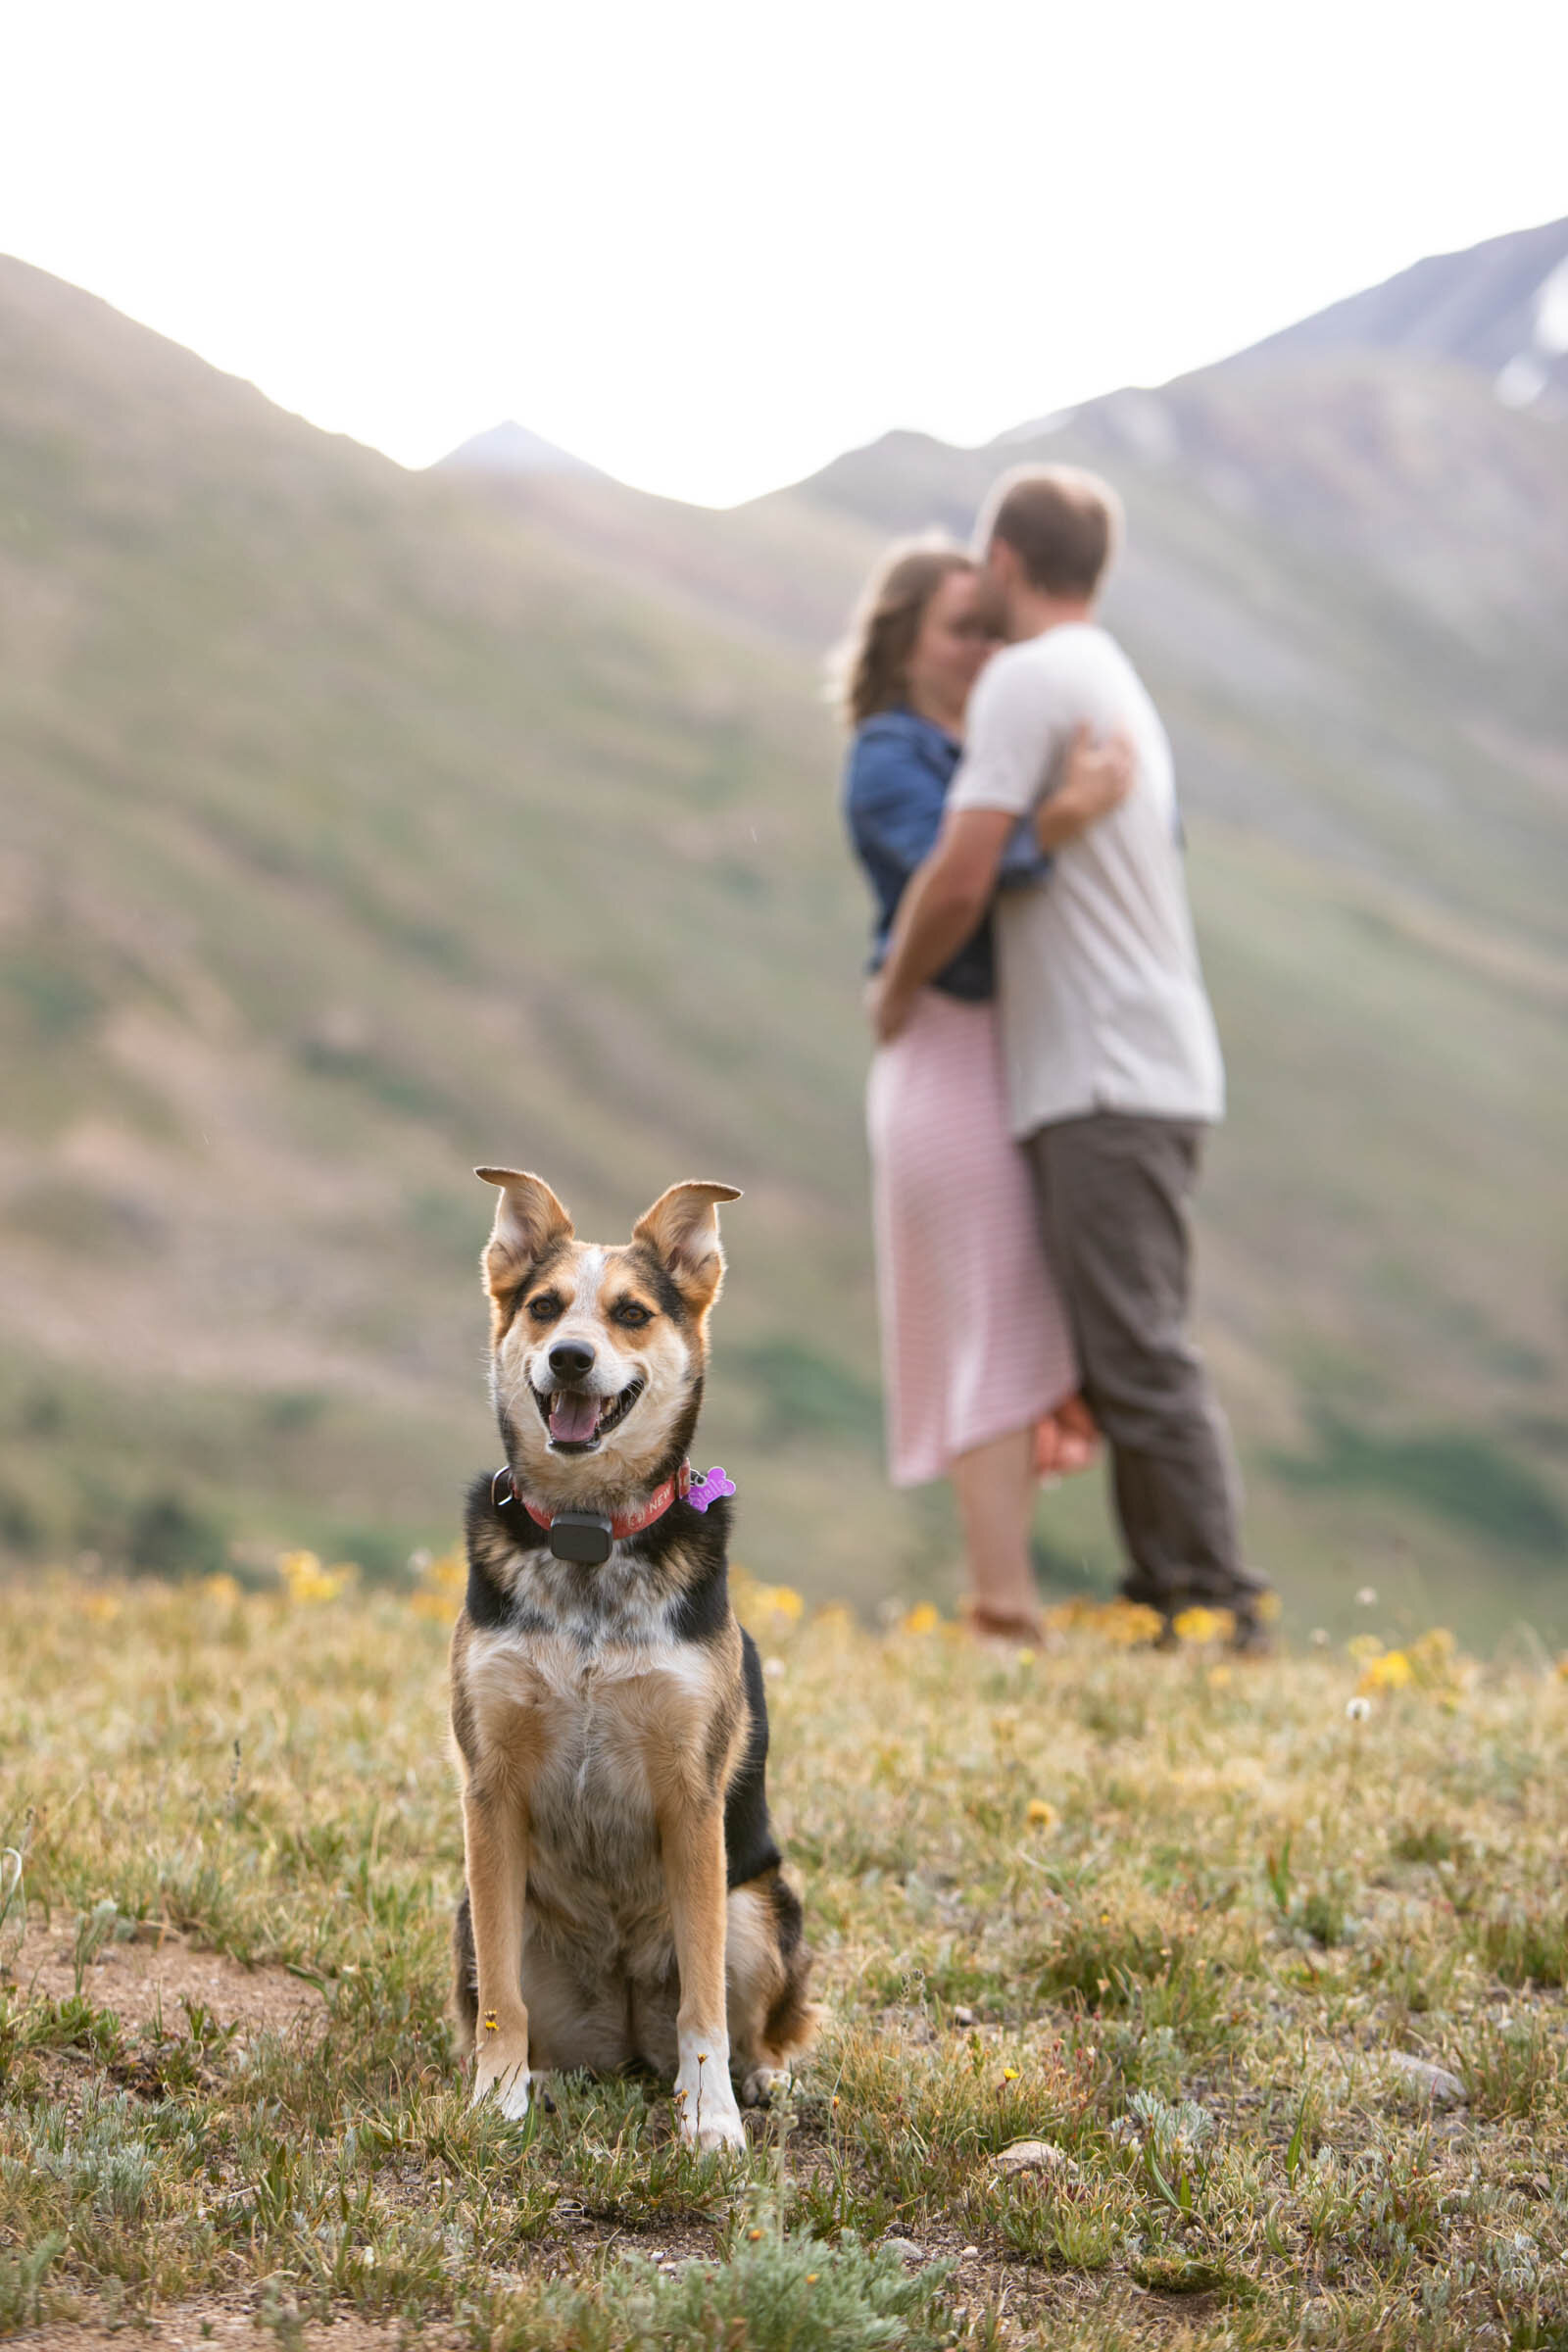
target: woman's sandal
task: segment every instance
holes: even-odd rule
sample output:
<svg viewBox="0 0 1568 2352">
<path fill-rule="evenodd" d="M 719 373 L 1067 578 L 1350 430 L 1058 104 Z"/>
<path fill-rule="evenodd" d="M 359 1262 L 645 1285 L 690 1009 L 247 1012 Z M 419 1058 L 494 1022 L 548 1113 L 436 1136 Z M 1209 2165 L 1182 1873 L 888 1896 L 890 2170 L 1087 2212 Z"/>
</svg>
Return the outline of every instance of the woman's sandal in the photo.
<svg viewBox="0 0 1568 2352">
<path fill-rule="evenodd" d="M 977 1601 L 970 1600 L 961 1605 L 961 1620 L 974 1639 L 1011 1642 L 1023 1646 L 1042 1646 L 1046 1640 L 1044 1620 L 1038 1612 L 1014 1612 L 994 1610 Z"/>
</svg>

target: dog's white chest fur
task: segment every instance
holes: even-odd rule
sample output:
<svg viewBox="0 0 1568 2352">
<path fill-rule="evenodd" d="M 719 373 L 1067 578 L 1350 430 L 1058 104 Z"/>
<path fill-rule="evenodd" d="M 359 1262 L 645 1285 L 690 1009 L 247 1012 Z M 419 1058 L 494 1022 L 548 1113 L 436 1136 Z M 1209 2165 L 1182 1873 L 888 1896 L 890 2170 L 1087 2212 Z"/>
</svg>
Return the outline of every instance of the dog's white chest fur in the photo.
<svg viewBox="0 0 1568 2352">
<path fill-rule="evenodd" d="M 627 1641 L 602 1631 L 588 1648 L 572 1633 L 496 1633 L 480 1637 L 469 1656 L 468 1689 L 486 1746 L 525 1748 L 531 1756 L 528 1839 L 529 1934 L 573 1950 L 597 1971 L 621 1966 L 635 1952 L 640 1971 L 662 1966 L 670 1932 L 650 1759 L 650 1732 L 668 1709 L 671 1683 L 690 1689 L 702 1665 L 691 1644 L 675 1642 L 661 1628 L 655 1638 Z"/>
</svg>

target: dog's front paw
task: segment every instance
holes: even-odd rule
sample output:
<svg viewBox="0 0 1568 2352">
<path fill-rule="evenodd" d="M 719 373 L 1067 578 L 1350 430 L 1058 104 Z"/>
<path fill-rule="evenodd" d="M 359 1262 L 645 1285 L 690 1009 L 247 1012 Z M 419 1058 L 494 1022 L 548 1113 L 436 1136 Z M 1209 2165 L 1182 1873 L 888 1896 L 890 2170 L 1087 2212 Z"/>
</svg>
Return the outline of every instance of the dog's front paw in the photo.
<svg viewBox="0 0 1568 2352">
<path fill-rule="evenodd" d="M 530 2105 L 530 2076 L 526 2052 L 519 2057 L 494 2049 L 481 2051 L 476 2063 L 471 2105 L 477 2106 L 494 2095 L 502 2114 L 510 2121 L 519 2122 L 525 2119 Z"/>
<path fill-rule="evenodd" d="M 682 2136 L 704 2154 L 723 2151 L 744 2152 L 747 2145 L 746 2134 L 738 2109 L 732 2108 L 728 2113 L 710 2118 L 705 2115 L 691 2130 L 683 2122 Z"/>
<path fill-rule="evenodd" d="M 723 2150 L 744 2151 L 747 2140 L 727 2070 L 716 2071 L 710 2064 L 678 2075 L 674 2096 L 683 2140 L 705 2154 Z"/>
</svg>

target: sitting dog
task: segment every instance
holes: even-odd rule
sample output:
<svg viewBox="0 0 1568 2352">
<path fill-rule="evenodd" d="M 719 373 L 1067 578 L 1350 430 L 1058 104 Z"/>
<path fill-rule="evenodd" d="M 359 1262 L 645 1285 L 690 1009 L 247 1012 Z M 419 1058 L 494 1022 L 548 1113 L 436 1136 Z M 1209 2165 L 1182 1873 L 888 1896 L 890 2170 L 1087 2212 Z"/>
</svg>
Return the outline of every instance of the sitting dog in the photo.
<svg viewBox="0 0 1568 2352">
<path fill-rule="evenodd" d="M 730 1608 L 726 1560 L 730 1485 L 720 1470 L 694 1482 L 687 1460 L 703 1396 L 710 1315 L 724 1274 L 715 1204 L 741 1197 L 727 1185 L 682 1182 L 665 1191 L 619 1247 L 583 1244 L 551 1188 L 531 1173 L 478 1169 L 501 1193 L 482 1269 L 492 1310 L 492 1386 L 507 1466 L 475 1482 L 467 1503 L 468 1587 L 451 1649 L 452 1727 L 462 1774 L 466 1882 L 455 1928 L 455 2005 L 462 2047 L 474 2050 L 474 2101 L 495 2093 L 509 2118 L 526 2114 L 531 2071 L 648 2067 L 673 2081 L 684 2137 L 705 2150 L 745 2144 L 736 2096 L 756 2104 L 812 2029 L 801 1905 L 782 1874 L 763 1786 L 768 1734 L 760 1660 Z"/>
</svg>

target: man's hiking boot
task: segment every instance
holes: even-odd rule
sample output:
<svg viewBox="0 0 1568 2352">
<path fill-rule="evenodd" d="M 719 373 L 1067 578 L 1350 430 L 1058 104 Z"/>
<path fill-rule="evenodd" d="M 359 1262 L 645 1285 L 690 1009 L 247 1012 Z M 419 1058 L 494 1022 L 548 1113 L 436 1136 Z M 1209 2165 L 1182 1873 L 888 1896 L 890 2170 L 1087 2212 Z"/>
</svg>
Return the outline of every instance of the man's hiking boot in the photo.
<svg viewBox="0 0 1568 2352">
<path fill-rule="evenodd" d="M 1276 1645 L 1270 1627 L 1257 1615 L 1250 1612 L 1235 1612 L 1235 1627 L 1228 1645 L 1233 1654 L 1243 1657 L 1264 1659 L 1275 1655 Z"/>
</svg>

